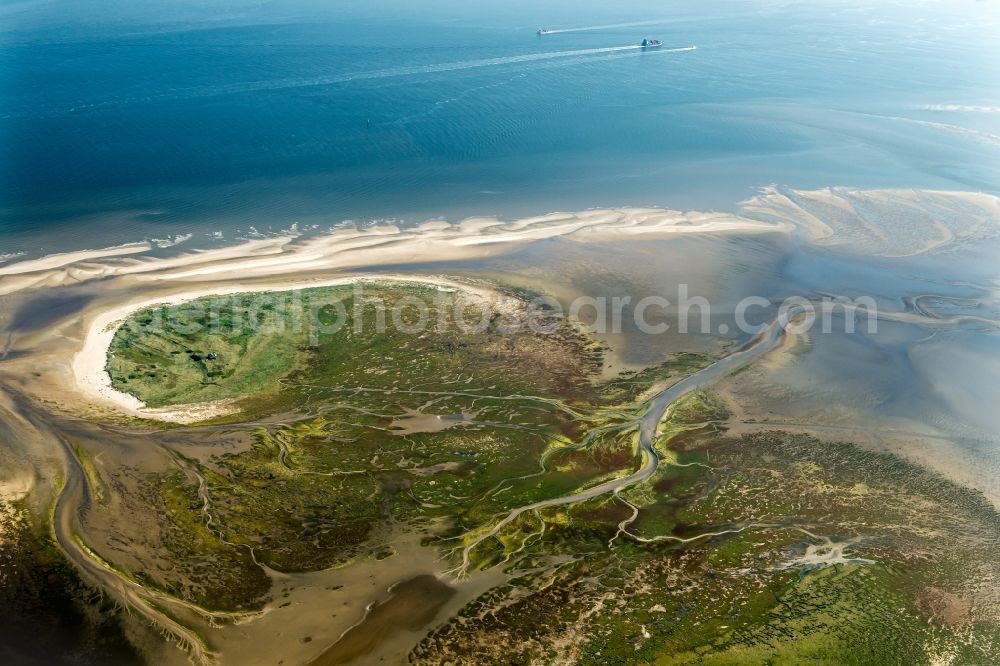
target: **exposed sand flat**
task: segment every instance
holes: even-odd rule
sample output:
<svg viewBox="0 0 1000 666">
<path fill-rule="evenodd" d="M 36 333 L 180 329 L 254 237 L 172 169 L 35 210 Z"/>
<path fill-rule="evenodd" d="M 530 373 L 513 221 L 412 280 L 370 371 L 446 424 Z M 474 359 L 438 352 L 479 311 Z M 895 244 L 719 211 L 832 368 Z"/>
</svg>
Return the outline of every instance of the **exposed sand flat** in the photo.
<svg viewBox="0 0 1000 666">
<path fill-rule="evenodd" d="M 17 501 L 25 497 L 30 492 L 34 485 L 34 479 L 31 475 L 25 474 L 19 474 L 19 475 L 4 479 L 0 479 L 0 501 Z"/>
<path fill-rule="evenodd" d="M 132 257 L 122 260 L 114 270 L 116 274 L 121 275 L 146 272 L 153 266 L 157 271 L 168 268 L 197 265 L 203 262 L 211 262 L 218 261 L 228 258 L 266 256 L 280 254 L 287 243 L 291 242 L 296 237 L 289 235 L 284 235 L 260 239 L 248 240 L 224 248 L 212 250 L 197 250 L 178 256 L 167 258 Z"/>
<path fill-rule="evenodd" d="M 100 278 L 166 270 L 173 267 L 194 266 L 242 257 L 252 257 L 281 253 L 287 244 L 293 240 L 294 236 L 278 236 L 247 241 L 228 247 L 211 250 L 196 250 L 174 257 L 152 257 L 134 256 L 150 250 L 151 246 L 147 244 L 127 245 L 109 253 L 101 251 L 59 254 L 12 265 L 6 268 L 14 269 L 18 266 L 29 266 L 22 271 L 4 271 L 0 267 L 0 295 L 47 287 L 57 287 L 63 284 L 78 283 Z"/>
<path fill-rule="evenodd" d="M 0 267 L 0 275 L 10 275 L 47 270 L 90 260 L 145 252 L 151 250 L 151 245 L 145 242 L 95 250 L 87 250 L 49 255 L 38 259 L 16 262 Z"/>
<path fill-rule="evenodd" d="M 191 252 L 168 258 L 139 257 L 117 262 L 114 257 L 137 254 L 150 249 L 148 244 L 98 251 L 71 253 L 22 262 L 0 268 L 0 294 L 126 274 L 156 280 L 185 280 L 223 275 L 237 280 L 317 270 L 333 270 L 419 261 L 443 261 L 484 257 L 526 243 L 563 236 L 584 236 L 596 240 L 642 235 L 664 235 L 695 233 L 761 232 L 791 230 L 786 222 L 775 223 L 726 215 L 637 208 L 629 209 L 584 211 L 580 213 L 557 213 L 508 222 L 490 218 L 471 218 L 454 224 L 436 220 L 405 229 L 387 223 L 362 229 L 343 227 L 319 236 L 304 238 L 290 235 L 254 240 L 223 248 Z M 24 274 L 22 279 L 4 278 Z"/>
<path fill-rule="evenodd" d="M 776 223 L 787 223 L 801 230 L 812 243 L 829 247 L 852 254 L 894 257 L 910 256 L 933 250 L 953 241 L 972 237 L 981 232 L 1000 229 L 1000 198 L 984 193 L 923 190 L 852 190 L 845 188 L 831 188 L 809 191 L 782 191 L 776 188 L 766 188 L 761 194 L 742 203 L 741 210 L 746 217 Z"/>
<path fill-rule="evenodd" d="M 238 410 L 233 400 L 220 400 L 212 402 L 194 403 L 182 405 L 158 408 L 151 408 L 144 406 L 138 409 L 138 414 L 148 419 L 157 420 L 166 422 L 183 424 L 204 421 L 233 413 Z M 115 391 L 115 398 L 124 401 L 135 397 L 128 394 L 122 394 Z"/>
<path fill-rule="evenodd" d="M 326 271 L 403 263 L 476 259 L 508 251 L 519 245 L 560 237 L 591 241 L 697 233 L 803 232 L 811 242 L 851 253 L 902 256 L 921 253 L 1000 223 L 1000 199 L 982 193 L 898 190 L 861 191 L 838 188 L 809 191 L 782 191 L 770 187 L 741 205 L 741 215 L 642 208 L 588 210 L 575 213 L 554 213 L 505 222 L 494 218 L 470 218 L 454 224 L 435 219 L 406 229 L 390 223 L 359 229 L 345 226 L 314 237 L 286 235 L 246 241 L 229 247 L 193 251 L 167 258 L 135 257 L 151 248 L 146 244 L 62 254 L 0 266 L 0 295 L 127 274 L 151 281 L 191 280 L 224 276 L 247 279 L 314 271 Z"/>
<path fill-rule="evenodd" d="M 259 666 L 278 664 L 310 664 L 354 627 L 359 627 L 368 615 L 373 597 L 382 603 L 389 596 L 388 587 L 441 568 L 440 552 L 435 548 L 420 545 L 420 534 L 403 533 L 391 540 L 397 556 L 383 560 L 369 559 L 354 562 L 351 566 L 301 574 L 274 574 L 275 590 L 289 589 L 288 597 L 281 596 L 251 622 L 222 625 L 214 629 L 213 635 L 227 664 Z M 387 631 L 385 626 L 375 631 L 376 645 L 372 651 L 349 662 L 359 664 L 404 664 L 410 649 L 423 637 L 420 631 Z M 447 583 L 455 592 L 437 615 L 442 618 L 451 616 L 482 593 L 507 581 L 510 577 L 498 567 L 465 579 L 448 579 Z M 311 636 L 314 640 L 303 643 L 302 636 Z M 337 605 L 331 605 L 331 596 L 338 601 Z"/>
</svg>

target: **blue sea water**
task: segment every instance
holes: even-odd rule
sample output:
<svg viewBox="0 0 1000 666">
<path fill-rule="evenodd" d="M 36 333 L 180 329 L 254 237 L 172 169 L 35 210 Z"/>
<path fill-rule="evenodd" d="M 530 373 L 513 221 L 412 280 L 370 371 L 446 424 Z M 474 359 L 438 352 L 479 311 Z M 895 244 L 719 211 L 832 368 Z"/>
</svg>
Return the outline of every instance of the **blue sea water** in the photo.
<svg viewBox="0 0 1000 666">
<path fill-rule="evenodd" d="M 995 0 L 910 3 L 872 2 L 607 2 L 305 1 L 0 1 L 0 255 L 23 252 L 31 255 L 183 234 L 234 233 L 354 220 L 537 214 L 556 209 L 641 205 L 727 210 L 770 183 L 799 189 L 830 186 L 939 188 L 1000 192 L 1000 11 Z M 632 48 L 646 35 L 664 40 L 662 49 Z M 539 26 L 562 31 L 538 36 Z"/>
</svg>

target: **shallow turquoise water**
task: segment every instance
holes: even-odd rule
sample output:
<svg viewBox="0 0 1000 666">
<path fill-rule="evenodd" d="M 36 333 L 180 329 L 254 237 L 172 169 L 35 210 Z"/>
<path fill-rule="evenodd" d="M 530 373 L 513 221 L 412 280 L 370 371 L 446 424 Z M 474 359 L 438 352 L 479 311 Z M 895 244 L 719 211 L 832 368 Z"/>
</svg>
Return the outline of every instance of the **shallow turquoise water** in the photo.
<svg viewBox="0 0 1000 666">
<path fill-rule="evenodd" d="M 31 254 L 194 232 L 281 229 L 295 222 L 329 224 L 345 219 L 455 217 L 473 214 L 515 215 L 596 206 L 645 205 L 729 209 L 760 186 L 925 187 L 1000 191 L 1000 93 L 995 42 L 1000 16 L 992 3 L 931 3 L 920 7 L 854 4 L 664 3 L 518 3 L 479 8 L 456 2 L 274 3 L 59 2 L 1 4 L 0 138 L 0 254 L 27 250 Z M 664 40 L 662 50 L 631 49 L 646 35 Z M 538 28 L 590 28 L 538 37 Z"/>
</svg>

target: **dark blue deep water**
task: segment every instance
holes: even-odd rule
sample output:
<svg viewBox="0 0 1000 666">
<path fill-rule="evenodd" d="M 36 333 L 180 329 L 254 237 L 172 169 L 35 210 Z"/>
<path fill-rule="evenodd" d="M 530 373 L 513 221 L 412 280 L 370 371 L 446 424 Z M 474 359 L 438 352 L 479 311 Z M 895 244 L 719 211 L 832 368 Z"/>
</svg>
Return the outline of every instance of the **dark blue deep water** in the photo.
<svg viewBox="0 0 1000 666">
<path fill-rule="evenodd" d="M 599 206 L 638 205 L 730 209 L 761 186 L 923 187 L 1000 191 L 999 11 L 996 2 L 737 2 L 326 2 L 28 1 L 0 2 L 0 255 L 23 251 L 34 254 L 180 234 L 288 227 L 292 223 L 330 225 L 345 219 L 506 216 Z M 630 48 L 646 35 L 664 40 L 663 50 Z M 590 28 L 538 37 L 537 27 Z"/>
</svg>

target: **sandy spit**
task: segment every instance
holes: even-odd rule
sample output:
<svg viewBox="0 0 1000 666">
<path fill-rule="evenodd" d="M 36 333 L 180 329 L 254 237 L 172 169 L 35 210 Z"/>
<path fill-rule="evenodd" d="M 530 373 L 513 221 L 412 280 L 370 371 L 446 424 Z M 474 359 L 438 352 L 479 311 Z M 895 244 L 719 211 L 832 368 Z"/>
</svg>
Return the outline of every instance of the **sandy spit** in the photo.
<svg viewBox="0 0 1000 666">
<path fill-rule="evenodd" d="M 147 244 L 55 255 L 35 260 L 21 261 L 0 267 L 0 295 L 127 275 L 146 281 L 194 280 L 218 277 L 263 278 L 312 270 L 331 270 L 422 261 L 472 259 L 510 250 L 520 245 L 546 239 L 569 236 L 585 242 L 644 236 L 668 236 L 677 234 L 788 231 L 792 227 L 789 223 L 754 220 L 726 214 L 675 211 L 662 209 L 628 208 L 551 214 L 508 222 L 490 218 L 472 218 L 456 223 L 432 221 L 404 229 L 389 223 L 366 228 L 336 228 L 317 236 L 284 235 L 248 241 L 222 248 L 190 251 L 171 257 L 134 256 L 150 249 Z"/>
<path fill-rule="evenodd" d="M 90 260 L 140 253 L 149 251 L 151 247 L 147 242 L 136 243 L 96 250 L 86 250 L 48 255 L 39 259 L 20 261 L 0 267 L 0 275 L 10 275 L 41 271 L 60 267 Z"/>
</svg>

